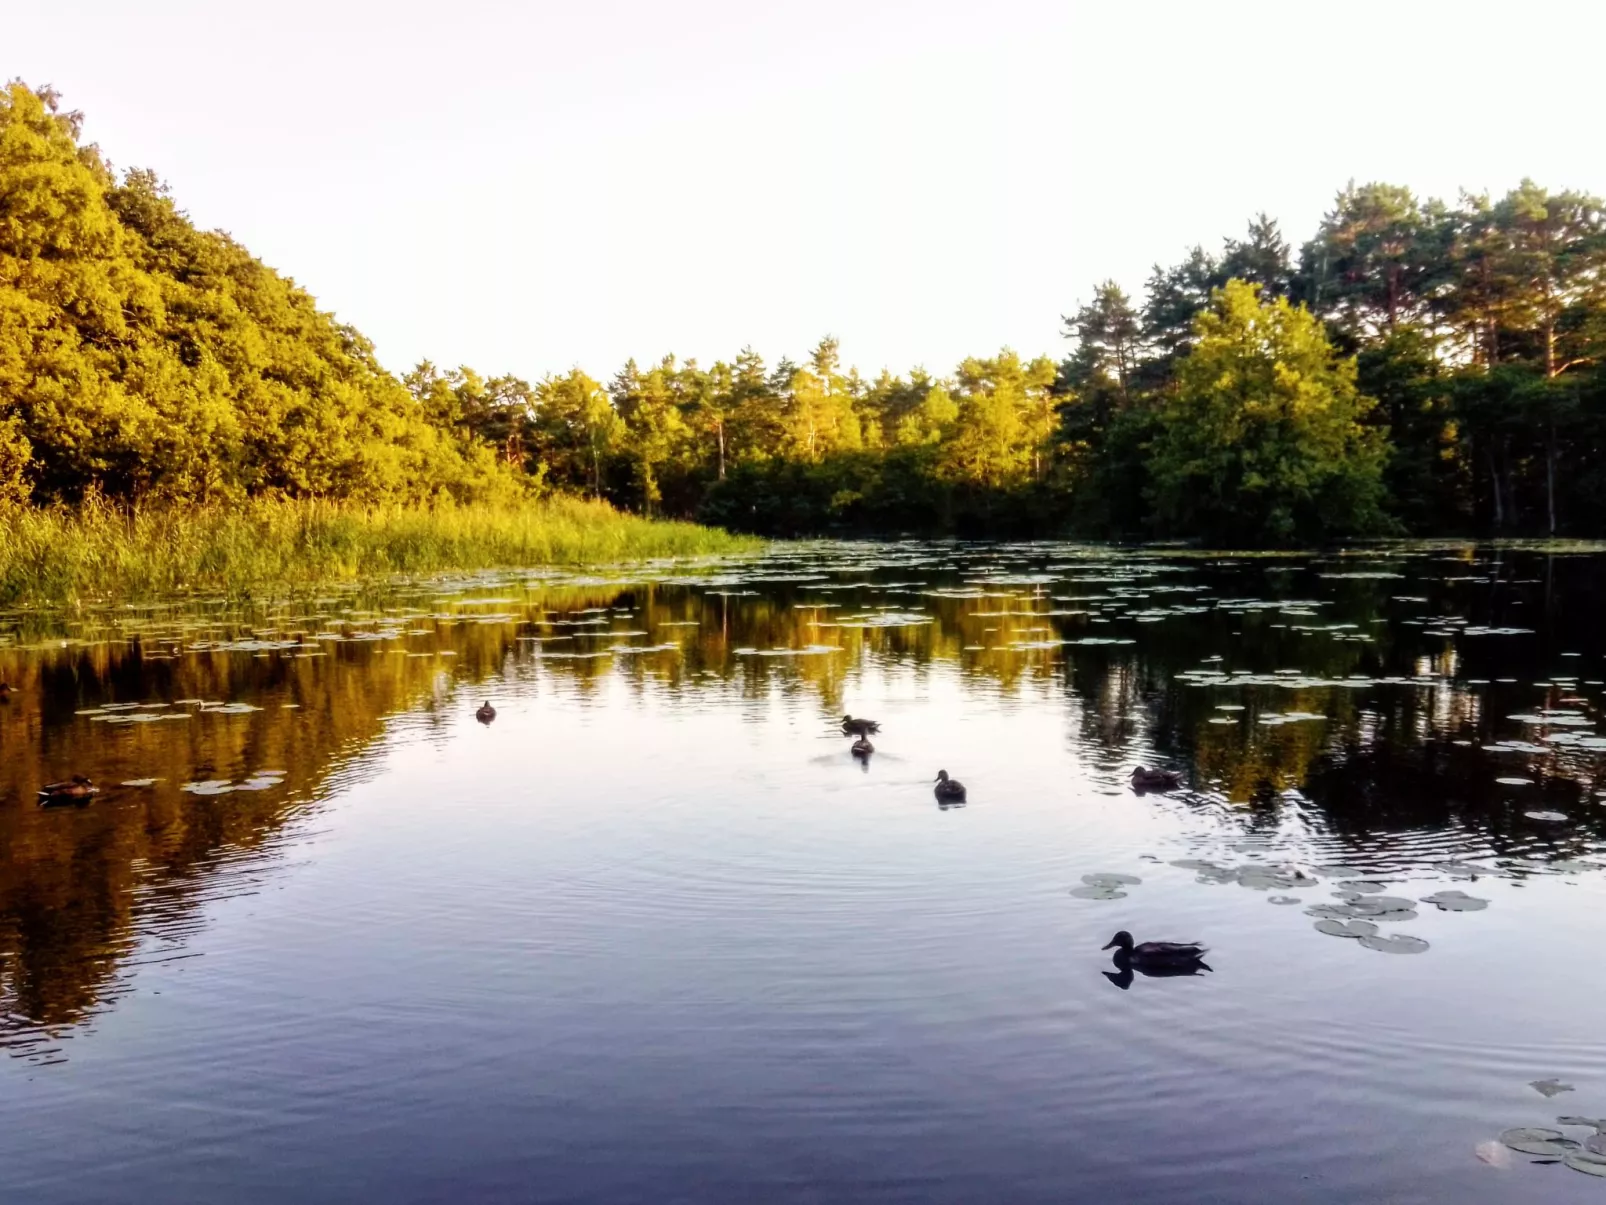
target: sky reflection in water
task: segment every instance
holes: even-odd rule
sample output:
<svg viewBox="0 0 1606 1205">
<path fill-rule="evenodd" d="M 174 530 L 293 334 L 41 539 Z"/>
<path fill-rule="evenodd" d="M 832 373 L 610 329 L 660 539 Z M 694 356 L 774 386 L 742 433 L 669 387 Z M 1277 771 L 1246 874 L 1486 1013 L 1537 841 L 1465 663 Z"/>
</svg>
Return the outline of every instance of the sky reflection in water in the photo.
<svg viewBox="0 0 1606 1205">
<path fill-rule="evenodd" d="M 1308 559 L 1120 551 L 1065 545 L 815 545 L 736 564 L 422 583 L 242 610 L 203 600 L 83 616 L 0 616 L 0 676 L 18 689 L 0 708 L 0 1050 L 0 1186 L 36 1200 L 1067 1200 L 1598 1200 L 1603 1184 L 1557 1166 L 1487 1167 L 1473 1150 L 1505 1129 L 1606 1112 L 1596 970 L 1605 827 L 1606 559 L 1599 551 L 1407 547 Z M 1098 950 L 1120 927 L 1143 939 L 1206 940 L 1212 974 L 1125 976 Z M 37 787 L 87 773 L 104 791 L 85 808 L 36 808 Z M 836 726 L 845 711 L 883 721 L 868 765 L 855 764 Z M 1135 763 L 1183 769 L 1182 790 L 1134 795 L 1125 782 Z M 968 807 L 939 808 L 930 781 L 945 767 L 969 787 Z M 1529 1085 L 1550 1076 L 1575 1086 L 1552 1102 Z M 1403 936 L 1428 943 L 1418 957 L 1388 957 Z"/>
</svg>

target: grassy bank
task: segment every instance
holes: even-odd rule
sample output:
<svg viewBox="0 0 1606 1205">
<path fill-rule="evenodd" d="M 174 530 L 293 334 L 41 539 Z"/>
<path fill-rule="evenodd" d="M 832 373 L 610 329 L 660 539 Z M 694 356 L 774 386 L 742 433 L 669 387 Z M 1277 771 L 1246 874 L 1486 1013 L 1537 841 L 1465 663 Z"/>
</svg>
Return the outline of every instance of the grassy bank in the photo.
<svg viewBox="0 0 1606 1205">
<path fill-rule="evenodd" d="M 522 566 L 592 564 L 634 559 L 728 553 L 758 546 L 758 541 L 687 523 L 648 520 L 618 512 L 604 504 L 568 499 L 508 506 L 366 507 L 321 502 L 260 500 L 225 506 L 194 506 L 128 511 L 97 502 L 80 508 L 0 512 L 0 606 L 56 604 L 95 600 L 129 601 L 186 591 L 261 594 L 360 578 Z"/>
</svg>

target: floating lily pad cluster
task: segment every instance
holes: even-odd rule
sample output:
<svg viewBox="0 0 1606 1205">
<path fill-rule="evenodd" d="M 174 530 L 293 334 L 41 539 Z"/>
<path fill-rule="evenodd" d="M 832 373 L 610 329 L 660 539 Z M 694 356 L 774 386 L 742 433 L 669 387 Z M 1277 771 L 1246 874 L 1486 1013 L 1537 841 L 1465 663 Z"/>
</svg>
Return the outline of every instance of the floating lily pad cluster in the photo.
<svg viewBox="0 0 1606 1205">
<path fill-rule="evenodd" d="M 1316 922 L 1316 930 L 1328 935 L 1357 940 L 1358 944 L 1379 952 L 1401 954 L 1411 954 L 1425 952 L 1429 947 L 1429 943 L 1423 939 L 1401 934 L 1382 935 L 1375 923 L 1363 920 L 1348 920 L 1324 919 Z"/>
<path fill-rule="evenodd" d="M 1137 876 L 1118 873 L 1095 873 L 1082 875 L 1082 886 L 1072 889 L 1070 893 L 1073 897 L 1085 899 L 1104 900 L 1126 898 L 1127 892 L 1120 888 L 1139 885 L 1142 880 Z"/>
<path fill-rule="evenodd" d="M 1570 1137 L 1561 1130 L 1547 1127 L 1516 1127 L 1502 1132 L 1498 1139 L 1506 1148 L 1533 1157 L 1535 1162 L 1559 1162 L 1577 1172 L 1606 1179 L 1606 1120 L 1570 1115 L 1557 1118 L 1557 1126 L 1579 1127 L 1595 1131 L 1581 1138 Z M 1570 1090 L 1570 1085 L 1561 1085 L 1560 1090 Z M 1547 1085 L 1558 1081 L 1541 1081 Z"/>
<path fill-rule="evenodd" d="M 1490 900 L 1469 895 L 1459 890 L 1447 889 L 1422 898 L 1422 902 L 1431 904 L 1443 911 L 1478 911 L 1488 908 Z"/>
<path fill-rule="evenodd" d="M 1320 881 L 1299 871 L 1280 868 L 1257 863 L 1234 866 L 1223 865 L 1204 859 L 1180 859 L 1170 862 L 1172 866 L 1197 872 L 1197 882 L 1208 884 L 1236 884 L 1250 890 L 1265 891 L 1284 891 L 1315 886 Z M 1281 903 L 1287 897 L 1273 897 Z"/>
<path fill-rule="evenodd" d="M 228 779 L 214 779 L 194 781 L 181 784 L 180 789 L 191 794 L 205 796 L 220 795 L 237 791 L 259 791 L 282 785 L 286 772 L 282 770 L 260 770 L 238 782 Z"/>
</svg>

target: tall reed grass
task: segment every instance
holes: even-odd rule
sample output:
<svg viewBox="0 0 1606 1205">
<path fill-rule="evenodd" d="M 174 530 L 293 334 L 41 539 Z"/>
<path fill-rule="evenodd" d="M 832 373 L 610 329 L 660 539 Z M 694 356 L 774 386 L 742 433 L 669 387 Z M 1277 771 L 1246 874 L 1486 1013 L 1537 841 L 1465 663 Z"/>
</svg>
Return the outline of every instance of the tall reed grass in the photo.
<svg viewBox="0 0 1606 1205">
<path fill-rule="evenodd" d="M 598 564 L 637 559 L 730 553 L 758 547 L 758 541 L 687 523 L 650 520 L 622 513 L 604 504 L 569 498 L 500 506 L 363 506 L 317 501 L 253 500 L 237 504 L 126 510 L 94 499 L 80 507 L 0 511 L 0 605 L 13 606 L 144 599 L 184 592 L 222 593 L 234 596 L 286 591 L 319 584 L 395 575 L 545 565 Z"/>
</svg>

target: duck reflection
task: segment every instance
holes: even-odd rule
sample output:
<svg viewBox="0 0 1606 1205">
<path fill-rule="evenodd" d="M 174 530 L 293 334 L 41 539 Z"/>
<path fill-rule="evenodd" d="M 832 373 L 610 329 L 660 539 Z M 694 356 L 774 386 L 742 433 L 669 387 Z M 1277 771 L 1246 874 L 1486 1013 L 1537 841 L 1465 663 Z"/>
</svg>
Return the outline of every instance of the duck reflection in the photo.
<svg viewBox="0 0 1606 1205">
<path fill-rule="evenodd" d="M 1117 954 L 1115 960 L 1116 970 L 1101 972 L 1108 981 L 1121 990 L 1128 990 L 1139 973 L 1148 978 L 1184 977 L 1197 975 L 1203 972 L 1212 972 L 1213 968 L 1201 960 L 1185 965 L 1153 966 L 1135 964 L 1123 954 Z"/>
</svg>

